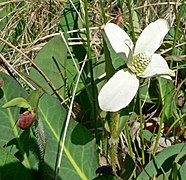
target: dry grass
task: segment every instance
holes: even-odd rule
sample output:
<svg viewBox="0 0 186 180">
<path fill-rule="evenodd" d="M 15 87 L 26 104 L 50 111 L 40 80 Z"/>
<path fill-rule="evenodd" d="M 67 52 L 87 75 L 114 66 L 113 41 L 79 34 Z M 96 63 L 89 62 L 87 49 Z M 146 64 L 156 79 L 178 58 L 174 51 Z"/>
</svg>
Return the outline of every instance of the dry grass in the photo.
<svg viewBox="0 0 186 180">
<path fill-rule="evenodd" d="M 53 0 L 43 1 L 42 0 L 32 1 L 13 0 L 0 3 L 1 11 L 5 15 L 0 19 L 1 27 L 0 37 L 7 41 L 11 43 L 25 53 L 33 60 L 37 54 L 46 42 L 59 31 L 59 21 L 66 4 L 66 2 L 57 0 Z M 133 12 L 139 17 L 134 20 L 136 31 L 139 34 L 144 27 L 151 22 L 159 18 L 165 18 L 169 21 L 172 26 L 175 25 L 175 17 L 178 16 L 179 11 L 181 3 L 181 1 L 174 2 L 140 1 L 136 1 L 135 4 L 132 4 Z M 104 11 L 107 21 L 112 21 L 117 22 L 118 18 L 122 18 L 122 23 L 128 32 L 130 33 L 130 21 L 129 16 L 130 14 L 127 3 L 120 5 L 119 1 L 105 1 Z M 104 24 L 103 18 L 103 14 L 100 6 L 99 1 L 91 1 L 89 5 L 89 11 L 90 17 L 89 19 L 90 27 L 98 29 Z M 27 60 L 23 58 L 20 54 L 15 51 L 14 49 L 6 47 L 3 51 L 7 60 L 9 60 L 15 65 L 27 63 Z M 102 47 L 102 43 L 100 31 L 96 30 L 91 32 L 92 46 L 93 51 L 97 58 L 99 57 L 100 51 Z M 69 39 L 71 45 L 81 43 L 86 41 L 86 39 Z M 82 18 L 82 24 L 84 18 L 83 1 L 80 1 L 82 6 L 81 11 L 79 14 L 81 20 Z M 185 19 L 181 18 L 181 27 L 183 27 L 182 31 L 185 32 Z M 122 8 L 121 14 L 119 13 Z M 74 3 L 71 0 L 70 3 Z"/>
<path fill-rule="evenodd" d="M 30 59 L 34 59 L 39 51 L 43 46 L 52 36 L 52 35 L 59 31 L 58 26 L 61 14 L 64 8 L 65 3 L 60 1 L 44 1 L 40 0 L 34 1 L 20 1 L 9 1 L 0 3 L 1 11 L 4 15 L 0 20 L 1 28 L 0 37 L 7 42 L 12 44 L 19 49 L 24 53 L 30 57 Z M 12 47 L 4 46 L 7 43 L 2 44 L 3 50 L 3 54 L 6 58 L 12 64 L 17 67 L 20 66 L 23 68 L 26 68 L 29 61 L 13 48 Z"/>
</svg>

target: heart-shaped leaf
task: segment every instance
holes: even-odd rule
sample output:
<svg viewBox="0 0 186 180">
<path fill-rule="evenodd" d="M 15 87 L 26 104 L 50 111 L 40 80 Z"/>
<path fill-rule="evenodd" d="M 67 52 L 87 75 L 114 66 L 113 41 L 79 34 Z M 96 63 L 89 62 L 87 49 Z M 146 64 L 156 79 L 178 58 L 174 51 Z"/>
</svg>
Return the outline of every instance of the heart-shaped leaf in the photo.
<svg viewBox="0 0 186 180">
<path fill-rule="evenodd" d="M 59 177 L 63 179 L 77 180 L 78 179 L 92 179 L 96 177 L 95 170 L 97 169 L 98 165 L 95 149 L 95 141 L 90 133 L 84 127 L 77 123 L 72 119 L 71 119 L 66 139 L 61 166 L 59 173 Z M 44 160 L 48 167 L 47 172 L 50 172 L 51 176 L 55 178 L 55 174 L 49 170 L 51 169 L 56 169 L 56 165 L 58 161 L 59 153 L 61 146 L 61 138 L 64 127 L 65 126 L 66 112 L 65 110 L 55 98 L 48 95 L 43 95 L 40 100 L 39 105 L 39 112 L 40 120 L 42 121 L 46 136 L 46 147 Z"/>
</svg>

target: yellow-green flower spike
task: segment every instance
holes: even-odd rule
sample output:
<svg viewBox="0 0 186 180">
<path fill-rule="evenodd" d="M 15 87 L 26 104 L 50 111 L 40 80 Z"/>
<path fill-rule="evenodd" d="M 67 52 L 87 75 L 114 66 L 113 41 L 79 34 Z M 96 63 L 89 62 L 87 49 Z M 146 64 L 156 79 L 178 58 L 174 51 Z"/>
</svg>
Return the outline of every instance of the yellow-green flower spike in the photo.
<svg viewBox="0 0 186 180">
<path fill-rule="evenodd" d="M 151 56 L 150 56 L 146 53 L 140 53 L 136 55 L 135 55 L 132 61 L 132 64 L 131 64 L 133 72 L 138 74 L 144 72 L 144 71 L 149 64 L 151 60 Z"/>
</svg>

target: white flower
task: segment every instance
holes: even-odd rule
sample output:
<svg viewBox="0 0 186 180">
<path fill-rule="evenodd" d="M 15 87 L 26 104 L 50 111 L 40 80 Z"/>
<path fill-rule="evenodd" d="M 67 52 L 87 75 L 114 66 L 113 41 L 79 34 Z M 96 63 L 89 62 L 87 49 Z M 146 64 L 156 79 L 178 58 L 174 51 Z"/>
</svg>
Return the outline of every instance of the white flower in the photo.
<svg viewBox="0 0 186 180">
<path fill-rule="evenodd" d="M 145 78 L 147 77 L 151 77 L 156 75 L 160 75 L 165 78 L 172 79 L 169 77 L 175 75 L 174 71 L 170 70 L 167 63 L 164 58 L 160 55 L 155 53 L 162 43 L 164 36 L 169 32 L 169 27 L 167 21 L 163 19 L 158 19 L 158 20 L 149 24 L 143 31 L 139 37 L 136 43 L 135 48 L 132 41 L 125 31 L 118 26 L 112 23 L 106 24 L 104 28 L 105 33 L 111 45 L 115 52 L 127 59 L 127 65 L 129 69 L 120 70 L 111 77 L 101 90 L 98 96 L 99 105 L 102 110 L 107 111 L 115 112 L 121 109 L 126 107 L 132 100 L 137 92 L 139 87 L 139 77 Z"/>
</svg>

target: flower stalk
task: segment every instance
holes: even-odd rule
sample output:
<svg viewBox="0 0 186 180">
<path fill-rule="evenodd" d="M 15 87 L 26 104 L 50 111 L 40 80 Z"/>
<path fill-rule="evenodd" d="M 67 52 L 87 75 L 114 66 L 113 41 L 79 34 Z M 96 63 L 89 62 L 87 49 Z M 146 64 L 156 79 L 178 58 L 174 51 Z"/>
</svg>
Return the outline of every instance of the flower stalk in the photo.
<svg viewBox="0 0 186 180">
<path fill-rule="evenodd" d="M 112 112 L 114 113 L 110 113 L 110 118 L 111 122 L 110 127 L 111 138 L 110 141 L 111 139 L 110 146 L 110 153 L 111 163 L 113 170 L 114 174 L 117 176 L 116 164 L 117 154 L 117 146 L 119 138 L 118 129 L 118 122 L 120 117 L 120 113 L 118 112 Z"/>
<path fill-rule="evenodd" d="M 118 123 L 120 116 L 119 112 L 112 112 L 114 113 L 110 113 L 111 123 L 110 129 L 111 133 L 111 140 L 113 143 L 117 142 L 119 138 L 118 131 L 117 132 L 118 128 Z"/>
<path fill-rule="evenodd" d="M 117 143 L 115 142 L 113 143 L 112 141 L 110 147 L 110 152 L 111 164 L 113 171 L 114 175 L 117 177 L 116 161 L 117 155 Z"/>
</svg>

